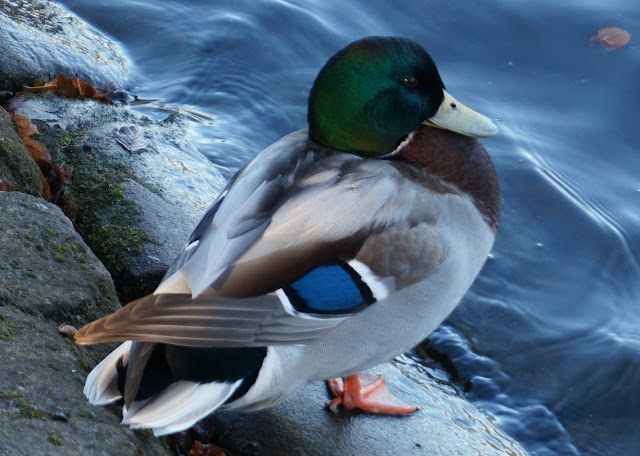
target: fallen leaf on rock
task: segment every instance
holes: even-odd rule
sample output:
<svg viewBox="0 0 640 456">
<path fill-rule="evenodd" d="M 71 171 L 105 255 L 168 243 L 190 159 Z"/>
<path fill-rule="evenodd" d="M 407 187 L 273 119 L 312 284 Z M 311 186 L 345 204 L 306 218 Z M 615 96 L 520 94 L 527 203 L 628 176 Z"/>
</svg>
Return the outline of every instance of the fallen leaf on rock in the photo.
<svg viewBox="0 0 640 456">
<path fill-rule="evenodd" d="M 46 200 L 52 202 L 60 207 L 71 221 L 75 220 L 77 213 L 77 207 L 73 195 L 67 190 L 72 181 L 73 168 L 62 165 L 58 166 L 50 163 L 51 156 L 46 146 L 42 143 L 32 138 L 31 136 L 39 133 L 37 126 L 31 122 L 31 118 L 19 114 L 13 113 L 12 118 L 16 126 L 17 131 L 35 162 L 38 166 L 40 170 L 40 177 L 42 184 L 42 197 Z M 42 81 L 35 81 L 38 85 L 42 84 L 47 85 Z"/>
<path fill-rule="evenodd" d="M 5 181 L 4 180 L 0 180 L 0 191 L 5 191 L 7 192 L 11 191 L 10 188 L 9 184 Z"/>
<path fill-rule="evenodd" d="M 13 113 L 12 118 L 16 126 L 16 129 L 32 157 L 41 170 L 40 178 L 42 183 L 42 197 L 48 201 L 51 199 L 52 193 L 50 183 L 53 182 L 52 176 L 58 176 L 57 166 L 52 174 L 46 170 L 54 167 L 50 164 L 51 156 L 46 146 L 42 143 L 30 137 L 39 133 L 36 125 L 34 125 L 28 117 Z M 63 183 L 58 188 L 54 188 L 54 193 L 58 192 Z M 64 182 L 64 176 L 61 181 Z M 43 174 L 47 171 L 47 175 Z"/>
<path fill-rule="evenodd" d="M 195 441 L 190 451 L 188 456 L 226 456 L 226 452 L 221 448 L 215 445 L 211 444 L 204 444 L 199 441 Z"/>
<path fill-rule="evenodd" d="M 13 114 L 12 118 L 15 124 L 18 133 L 22 139 L 34 160 L 50 161 L 51 156 L 46 146 L 42 143 L 30 137 L 35 134 L 40 134 L 37 128 L 28 117 L 18 114 Z"/>
<path fill-rule="evenodd" d="M 630 35 L 627 31 L 617 27 L 607 27 L 598 31 L 597 35 L 590 37 L 590 42 L 601 45 L 606 50 L 612 50 L 626 45 L 630 40 Z"/>
<path fill-rule="evenodd" d="M 40 93 L 49 91 L 59 96 L 70 98 L 89 98 L 106 103 L 113 104 L 112 100 L 108 98 L 109 94 L 113 93 L 113 90 L 107 90 L 112 83 L 110 83 L 101 89 L 98 89 L 91 84 L 78 78 L 70 78 L 59 72 L 57 77 L 50 81 L 36 80 L 33 86 L 29 87 L 24 87 L 17 95 L 28 93 Z"/>
<path fill-rule="evenodd" d="M 140 152 L 146 149 L 148 145 L 147 141 L 139 132 L 135 124 L 130 126 L 123 126 L 115 132 L 115 138 L 117 143 L 126 150 L 131 153 Z"/>
<path fill-rule="evenodd" d="M 26 136 L 28 137 L 34 134 L 38 134 L 39 132 L 37 128 L 31 121 L 28 117 L 18 114 L 14 114 L 13 117 L 14 122 L 21 136 Z"/>
<path fill-rule="evenodd" d="M 51 193 L 49 184 L 47 180 L 43 174 L 41 172 L 40 176 L 43 189 L 42 192 L 42 198 L 48 201 L 51 199 Z"/>
<path fill-rule="evenodd" d="M 61 168 L 46 161 L 40 160 L 36 160 L 36 164 L 39 166 L 42 173 L 45 177 L 48 183 L 50 189 L 51 195 L 55 197 L 59 196 L 64 189 L 70 185 L 71 181 L 66 179 L 68 173 Z"/>
<path fill-rule="evenodd" d="M 63 184 L 63 180 L 61 180 L 58 170 L 52 165 L 48 162 L 43 160 L 36 160 L 36 163 L 39 167 L 42 173 L 45 177 L 49 185 L 51 192 L 54 194 L 61 190 Z"/>
</svg>

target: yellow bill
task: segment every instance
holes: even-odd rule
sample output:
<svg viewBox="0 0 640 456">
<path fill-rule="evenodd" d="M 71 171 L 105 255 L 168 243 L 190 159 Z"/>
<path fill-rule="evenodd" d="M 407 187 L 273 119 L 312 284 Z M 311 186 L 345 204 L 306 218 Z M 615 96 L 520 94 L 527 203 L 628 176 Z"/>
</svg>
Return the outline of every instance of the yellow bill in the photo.
<svg viewBox="0 0 640 456">
<path fill-rule="evenodd" d="M 498 127 L 487 117 L 467 107 L 460 103 L 444 89 L 444 99 L 435 115 L 423 122 L 426 125 L 439 128 L 447 129 L 466 136 L 477 137 L 487 137 L 492 136 L 498 133 Z"/>
</svg>

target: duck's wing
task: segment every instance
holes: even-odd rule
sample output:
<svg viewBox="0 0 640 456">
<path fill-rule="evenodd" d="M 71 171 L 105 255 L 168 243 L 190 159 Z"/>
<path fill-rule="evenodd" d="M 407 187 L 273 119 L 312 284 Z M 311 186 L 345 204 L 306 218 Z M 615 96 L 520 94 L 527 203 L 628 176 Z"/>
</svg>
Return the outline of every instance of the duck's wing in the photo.
<svg viewBox="0 0 640 456">
<path fill-rule="evenodd" d="M 387 231 L 391 243 L 402 235 L 398 230 L 425 230 L 419 237 L 431 246 L 432 257 L 418 259 L 413 266 L 427 273 L 442 261 L 443 243 L 432 227 L 438 217 L 438 206 L 424 189 L 424 182 L 406 177 L 395 165 L 322 149 L 302 131 L 289 135 L 266 150 L 239 172 L 194 232 L 184 250 L 154 294 L 129 304 L 119 311 L 81 329 L 76 337 L 78 343 L 93 343 L 131 339 L 191 346 L 257 346 L 304 343 L 314 340 L 348 316 L 383 298 L 398 287 L 396 271 L 404 268 L 407 256 L 401 251 L 395 252 L 401 264 L 382 264 L 371 251 L 384 245 Z M 422 246 L 400 244 L 397 248 L 412 251 Z M 367 265 L 368 261 L 379 263 L 374 271 Z"/>
</svg>

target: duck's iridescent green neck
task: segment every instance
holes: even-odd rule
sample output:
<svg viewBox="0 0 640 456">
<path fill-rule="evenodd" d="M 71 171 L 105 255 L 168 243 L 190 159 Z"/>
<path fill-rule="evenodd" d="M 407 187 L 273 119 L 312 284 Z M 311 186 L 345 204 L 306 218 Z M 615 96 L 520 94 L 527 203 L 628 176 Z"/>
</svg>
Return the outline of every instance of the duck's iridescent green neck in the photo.
<svg viewBox="0 0 640 456">
<path fill-rule="evenodd" d="M 383 37 L 371 37 L 353 43 L 333 56 L 323 68 L 316 79 L 310 94 L 308 110 L 309 132 L 312 139 L 330 148 L 367 155 L 381 155 L 391 153 L 405 136 L 418 128 L 423 121 L 435 113 L 443 98 L 443 85 L 436 67 L 428 53 L 420 46 L 408 39 Z"/>
</svg>

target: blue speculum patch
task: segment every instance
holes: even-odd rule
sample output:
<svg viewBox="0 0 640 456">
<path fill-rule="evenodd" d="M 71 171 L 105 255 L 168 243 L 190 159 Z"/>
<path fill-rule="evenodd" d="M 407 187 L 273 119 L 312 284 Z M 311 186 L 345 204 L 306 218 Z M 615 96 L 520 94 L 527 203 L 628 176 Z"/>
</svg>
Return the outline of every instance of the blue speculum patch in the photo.
<svg viewBox="0 0 640 456">
<path fill-rule="evenodd" d="M 300 312 L 323 313 L 347 313 L 359 310 L 375 301 L 370 289 L 357 272 L 346 263 L 339 263 L 317 267 L 298 280 L 283 288 L 294 308 Z"/>
</svg>

